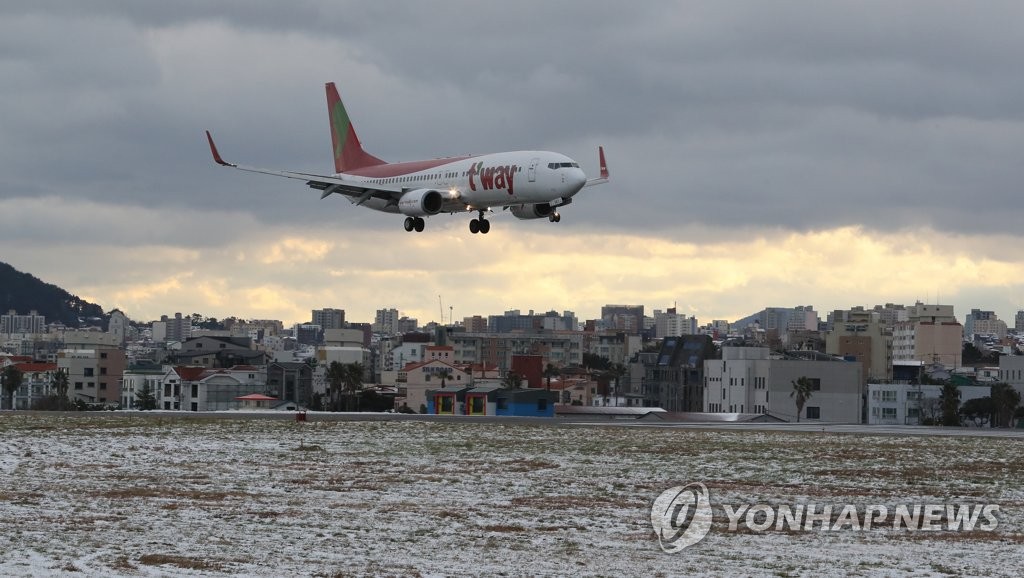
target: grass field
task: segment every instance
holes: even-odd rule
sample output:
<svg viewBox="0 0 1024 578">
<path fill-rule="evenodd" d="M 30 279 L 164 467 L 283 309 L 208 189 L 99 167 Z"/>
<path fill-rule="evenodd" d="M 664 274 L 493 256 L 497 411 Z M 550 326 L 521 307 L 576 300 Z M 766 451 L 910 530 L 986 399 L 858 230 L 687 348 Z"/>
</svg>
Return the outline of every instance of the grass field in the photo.
<svg viewBox="0 0 1024 578">
<path fill-rule="evenodd" d="M 159 576 L 224 575 L 595 575 L 618 576 L 695 575 L 894 575 L 1018 576 L 1024 563 L 1024 441 L 998 438 L 882 436 L 477 423 L 215 420 L 111 414 L 79 417 L 9 413 L 0 415 L 0 575 Z M 728 532 L 718 516 L 704 541 L 678 554 L 663 554 L 650 525 L 650 504 L 664 489 L 698 481 L 709 487 L 713 503 L 831 504 L 992 503 L 1000 505 L 999 528 L 988 532 L 812 531 Z"/>
</svg>

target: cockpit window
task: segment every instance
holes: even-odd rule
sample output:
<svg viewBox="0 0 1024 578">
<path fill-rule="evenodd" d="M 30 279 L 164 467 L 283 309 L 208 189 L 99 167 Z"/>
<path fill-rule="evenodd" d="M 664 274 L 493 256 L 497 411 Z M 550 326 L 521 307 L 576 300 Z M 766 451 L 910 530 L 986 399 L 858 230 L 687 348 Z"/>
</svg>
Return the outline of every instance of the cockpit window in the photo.
<svg viewBox="0 0 1024 578">
<path fill-rule="evenodd" d="M 548 169 L 569 168 L 579 168 L 578 163 L 574 162 L 563 162 L 559 163 L 548 163 Z"/>
</svg>

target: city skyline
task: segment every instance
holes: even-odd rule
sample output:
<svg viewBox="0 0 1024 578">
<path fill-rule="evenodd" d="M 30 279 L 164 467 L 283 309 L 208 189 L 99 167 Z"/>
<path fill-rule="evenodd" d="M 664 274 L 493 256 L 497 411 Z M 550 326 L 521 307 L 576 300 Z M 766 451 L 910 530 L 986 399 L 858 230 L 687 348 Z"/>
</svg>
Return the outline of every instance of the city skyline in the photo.
<svg viewBox="0 0 1024 578">
<path fill-rule="evenodd" d="M 311 0 L 300 7 L 254 2 L 243 11 L 224 5 L 12 2 L 0 7 L 0 30 L 12 50 L 2 64 L 0 176 L 0 239 L 4 262 L 137 320 L 180 312 L 301 321 L 315 308 L 343 307 L 351 320 L 371 322 L 376 308 L 393 307 L 425 323 L 454 309 L 454 318 L 512 310 L 574 310 L 581 319 L 595 318 L 604 303 L 642 304 L 651 310 L 672 307 L 702 321 L 735 320 L 763 307 L 813 305 L 819 312 L 891 302 L 952 304 L 961 320 L 973 307 L 994 311 L 1007 323 L 1024 304 L 1024 235 L 1020 183 L 1024 181 L 1024 80 L 1014 73 L 1024 42 L 1017 29 L 1024 6 L 1003 0 L 967 14 L 959 3 L 939 1 L 757 4 L 705 2 L 523 4 L 521 10 L 443 2 L 392 10 L 385 7 Z M 256 165 L 322 172 L 332 165 L 323 84 L 336 81 L 366 148 L 387 161 L 523 148 L 563 151 L 596 177 L 598 144 L 605 147 L 612 183 L 584 191 L 555 224 L 494 213 L 489 235 L 469 235 L 466 219 L 444 216 L 412 239 L 396 221 L 289 183 L 221 170 L 211 162 L 203 130 L 212 130 L 224 154 Z M 424 45 L 422 30 L 444 31 Z M 388 43 L 379 38 L 383 22 L 391 33 Z"/>
</svg>

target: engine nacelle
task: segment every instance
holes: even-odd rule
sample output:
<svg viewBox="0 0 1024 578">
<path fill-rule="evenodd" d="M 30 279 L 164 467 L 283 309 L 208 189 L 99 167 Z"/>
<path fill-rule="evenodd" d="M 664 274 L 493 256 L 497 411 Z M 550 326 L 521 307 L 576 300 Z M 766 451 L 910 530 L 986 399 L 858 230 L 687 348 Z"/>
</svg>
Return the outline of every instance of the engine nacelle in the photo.
<svg viewBox="0 0 1024 578">
<path fill-rule="evenodd" d="M 444 198 L 441 192 L 431 189 L 416 189 L 405 193 L 400 199 L 398 203 L 399 212 L 407 216 L 418 217 L 438 214 L 443 206 Z"/>
<path fill-rule="evenodd" d="M 533 204 L 515 205 L 509 208 L 514 216 L 520 219 L 532 219 L 547 218 L 551 216 L 554 210 L 549 203 L 542 203 L 538 204 Z"/>
</svg>

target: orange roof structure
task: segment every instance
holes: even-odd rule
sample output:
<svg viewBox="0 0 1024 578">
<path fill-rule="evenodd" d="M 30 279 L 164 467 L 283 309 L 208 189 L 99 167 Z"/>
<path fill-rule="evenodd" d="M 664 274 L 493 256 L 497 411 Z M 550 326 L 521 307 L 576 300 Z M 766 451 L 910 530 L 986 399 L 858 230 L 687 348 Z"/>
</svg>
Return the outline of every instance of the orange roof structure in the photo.
<svg viewBox="0 0 1024 578">
<path fill-rule="evenodd" d="M 277 398 L 258 393 L 254 393 L 243 396 L 235 397 L 236 400 L 251 401 L 276 401 L 279 399 Z"/>
</svg>

